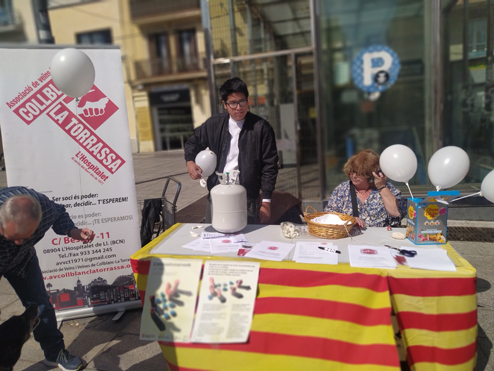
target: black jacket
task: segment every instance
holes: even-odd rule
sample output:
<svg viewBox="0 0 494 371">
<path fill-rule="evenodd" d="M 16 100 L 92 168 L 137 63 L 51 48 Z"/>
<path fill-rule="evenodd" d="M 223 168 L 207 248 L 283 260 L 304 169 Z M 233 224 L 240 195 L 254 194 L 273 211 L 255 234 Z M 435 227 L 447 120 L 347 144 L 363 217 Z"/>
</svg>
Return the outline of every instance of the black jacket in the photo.
<svg viewBox="0 0 494 371">
<path fill-rule="evenodd" d="M 240 184 L 246 188 L 248 200 L 258 199 L 260 189 L 262 191 L 262 198 L 271 200 L 271 195 L 274 190 L 278 171 L 278 157 L 274 132 L 269 123 L 257 115 L 248 112 L 245 117 L 245 121 L 239 136 L 239 154 L 238 159 Z M 216 172 L 222 173 L 226 164 L 226 160 L 229 150 L 231 138 L 229 131 L 229 113 L 223 113 L 211 117 L 194 131 L 193 135 L 188 139 L 185 145 L 185 161 L 195 161 L 196 155 L 207 147 L 216 154 L 217 158 Z M 218 176 L 214 173 L 206 179 L 209 192 L 218 182 Z"/>
</svg>

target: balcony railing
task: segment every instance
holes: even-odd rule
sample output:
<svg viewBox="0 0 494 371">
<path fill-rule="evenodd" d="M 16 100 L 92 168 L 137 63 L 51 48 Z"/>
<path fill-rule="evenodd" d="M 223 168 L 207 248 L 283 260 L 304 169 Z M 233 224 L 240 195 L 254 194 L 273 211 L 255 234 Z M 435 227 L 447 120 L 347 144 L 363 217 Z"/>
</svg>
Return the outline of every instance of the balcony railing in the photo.
<svg viewBox="0 0 494 371">
<path fill-rule="evenodd" d="M 143 17 L 159 15 L 159 14 L 183 11 L 187 10 L 200 9 L 200 0 L 184 0 L 174 1 L 152 0 L 130 0 L 130 6 L 131 16 L 133 19 Z"/>
<path fill-rule="evenodd" d="M 205 71 L 204 55 L 193 56 L 169 59 L 157 58 L 137 61 L 135 62 L 136 76 L 137 80 L 154 77 L 167 76 L 192 72 L 198 72 Z"/>
</svg>

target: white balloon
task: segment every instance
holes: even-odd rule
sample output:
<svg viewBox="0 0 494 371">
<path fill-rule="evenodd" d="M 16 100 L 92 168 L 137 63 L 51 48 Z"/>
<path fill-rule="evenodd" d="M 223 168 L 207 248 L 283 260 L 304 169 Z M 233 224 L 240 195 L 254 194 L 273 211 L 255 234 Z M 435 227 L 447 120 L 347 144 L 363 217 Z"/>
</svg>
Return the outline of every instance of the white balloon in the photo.
<svg viewBox="0 0 494 371">
<path fill-rule="evenodd" d="M 415 154 L 409 147 L 398 144 L 387 147 L 380 156 L 380 165 L 381 169 L 386 176 L 392 180 L 406 183 L 415 175 L 417 168 L 417 159 Z"/>
<path fill-rule="evenodd" d="M 428 164 L 428 174 L 431 182 L 438 190 L 452 187 L 462 181 L 467 174 L 469 169 L 470 163 L 468 154 L 461 148 L 454 146 L 447 146 L 436 151 L 431 158 Z"/>
<path fill-rule="evenodd" d="M 481 184 L 481 192 L 483 197 L 484 197 L 491 202 L 494 203 L 494 170 L 492 170 L 483 180 Z"/>
<path fill-rule="evenodd" d="M 68 96 L 75 98 L 79 98 L 85 95 L 90 90 L 94 83 L 95 77 L 95 71 L 94 66 L 90 58 L 83 52 L 77 49 L 71 48 L 67 48 L 56 53 L 52 60 L 50 68 L 53 81 L 59 90 Z"/>
<path fill-rule="evenodd" d="M 207 149 L 202 151 L 198 153 L 195 159 L 195 163 L 202 168 L 202 178 L 207 177 L 211 175 L 215 170 L 217 161 L 217 157 L 216 154 L 207 148 Z"/>
</svg>

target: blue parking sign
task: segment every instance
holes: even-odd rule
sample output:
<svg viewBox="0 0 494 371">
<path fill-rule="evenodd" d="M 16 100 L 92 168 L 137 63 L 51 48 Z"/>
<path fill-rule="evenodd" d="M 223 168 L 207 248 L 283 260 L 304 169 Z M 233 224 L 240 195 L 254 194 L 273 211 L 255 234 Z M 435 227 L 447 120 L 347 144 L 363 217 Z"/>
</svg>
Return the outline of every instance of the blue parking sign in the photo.
<svg viewBox="0 0 494 371">
<path fill-rule="evenodd" d="M 356 86 L 360 89 L 369 93 L 378 92 L 382 92 L 389 88 L 397 79 L 400 69 L 400 62 L 396 53 L 389 47 L 382 45 L 375 45 L 364 49 L 359 52 L 352 62 L 352 78 Z"/>
</svg>

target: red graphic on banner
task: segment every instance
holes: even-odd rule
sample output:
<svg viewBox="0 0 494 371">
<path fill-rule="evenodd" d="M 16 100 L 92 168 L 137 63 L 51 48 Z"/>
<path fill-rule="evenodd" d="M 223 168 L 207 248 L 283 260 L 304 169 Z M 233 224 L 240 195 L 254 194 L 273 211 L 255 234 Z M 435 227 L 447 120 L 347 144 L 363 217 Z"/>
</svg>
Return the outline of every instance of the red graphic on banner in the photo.
<svg viewBox="0 0 494 371">
<path fill-rule="evenodd" d="M 114 151 L 95 133 L 66 106 L 61 101 L 48 113 L 48 117 L 52 119 L 57 124 L 74 140 L 90 154 L 99 164 L 112 173 L 115 173 L 126 161 Z M 85 155 L 83 160 L 86 160 Z"/>
<path fill-rule="evenodd" d="M 94 85 L 93 86 L 90 91 L 82 97 L 77 106 L 78 107 L 77 114 L 96 131 L 102 124 L 118 110 L 118 107 L 102 92 Z"/>
<path fill-rule="evenodd" d="M 74 99 L 65 95 L 56 87 L 48 71 L 37 80 L 44 85 L 37 84 L 34 89 L 29 85 L 13 99 L 6 103 L 21 120 L 28 125 L 44 114 L 56 123 L 95 160 L 79 151 L 72 159 L 101 184 L 108 178 L 109 174 L 104 171 L 115 173 L 126 161 L 93 131 L 98 128 L 119 109 L 101 90 L 94 85 L 88 93 L 82 97 L 77 106 L 77 113 L 73 112 L 68 106 Z"/>
<path fill-rule="evenodd" d="M 57 89 L 52 80 L 50 79 L 26 100 L 16 108 L 13 111 L 16 115 L 28 125 L 29 125 L 40 116 L 44 113 L 47 112 L 60 97 L 63 93 Z"/>
</svg>

